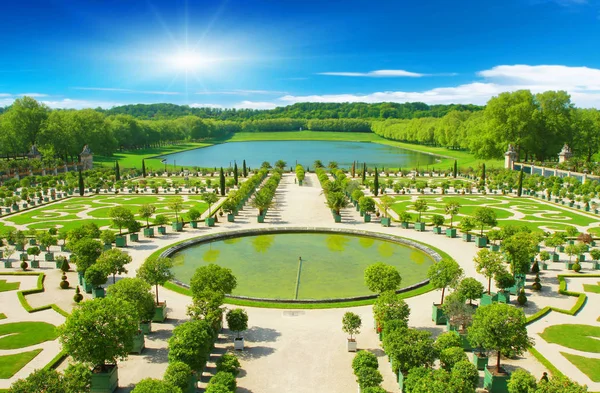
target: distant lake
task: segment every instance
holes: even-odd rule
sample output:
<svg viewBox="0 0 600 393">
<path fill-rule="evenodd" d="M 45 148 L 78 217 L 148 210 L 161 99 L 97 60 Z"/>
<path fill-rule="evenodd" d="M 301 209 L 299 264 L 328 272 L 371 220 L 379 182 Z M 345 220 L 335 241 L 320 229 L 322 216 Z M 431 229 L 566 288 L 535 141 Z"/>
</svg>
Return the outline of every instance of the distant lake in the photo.
<svg viewBox="0 0 600 393">
<path fill-rule="evenodd" d="M 335 141 L 249 141 L 247 142 L 230 142 L 162 156 L 169 165 L 205 167 L 227 167 L 235 161 L 240 165 L 244 159 L 247 165 L 253 168 L 259 167 L 262 162 L 266 161 L 272 164 L 280 159 L 286 161 L 287 166 L 294 166 L 297 162 L 312 169 L 315 160 L 321 160 L 326 167 L 329 161 L 336 161 L 340 167 L 350 167 L 353 161 L 366 162 L 369 167 L 376 167 L 411 168 L 435 164 L 439 157 L 432 155 L 375 143 Z"/>
</svg>

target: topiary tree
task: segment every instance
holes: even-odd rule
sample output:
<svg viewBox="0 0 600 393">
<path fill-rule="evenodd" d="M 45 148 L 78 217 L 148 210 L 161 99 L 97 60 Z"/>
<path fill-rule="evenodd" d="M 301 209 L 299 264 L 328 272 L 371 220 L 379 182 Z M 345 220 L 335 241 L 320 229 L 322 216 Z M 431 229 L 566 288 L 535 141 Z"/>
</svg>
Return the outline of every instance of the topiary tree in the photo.
<svg viewBox="0 0 600 393">
<path fill-rule="evenodd" d="M 168 346 L 169 350 L 168 357 L 170 363 L 178 361 L 186 364 L 193 370 L 197 371 L 202 370 L 210 355 L 211 348 L 214 341 L 215 333 L 208 322 L 200 320 L 191 320 L 181 324 L 174 329 L 171 337 L 168 341 Z"/>
<path fill-rule="evenodd" d="M 82 364 L 69 364 L 62 374 L 56 370 L 52 369 L 41 369 L 33 371 L 27 378 L 15 381 L 8 390 L 9 393 L 31 393 L 35 392 L 54 393 L 74 393 L 89 392 L 91 383 L 91 373 L 89 368 Z"/>
<path fill-rule="evenodd" d="M 122 360 L 127 357 L 133 340 L 138 330 L 138 315 L 132 304 L 121 299 L 109 298 L 97 298 L 90 301 L 85 301 L 75 308 L 66 319 L 65 323 L 58 328 L 59 336 L 63 348 L 76 362 L 87 363 L 102 372 L 107 372 L 107 365 L 115 365 L 118 359 Z"/>
<path fill-rule="evenodd" d="M 447 258 L 445 258 L 440 261 L 430 266 L 428 270 L 427 275 L 433 288 L 442 290 L 440 305 L 442 305 L 444 301 L 444 295 L 446 287 L 456 288 L 463 274 L 463 270 L 455 260 Z"/>
<path fill-rule="evenodd" d="M 463 347 L 450 347 L 452 348 L 447 348 L 441 351 L 439 356 L 440 362 L 441 367 L 447 371 L 451 371 L 454 366 L 458 363 L 462 361 L 467 361 L 468 363 L 468 358 L 464 351 Z"/>
<path fill-rule="evenodd" d="M 354 341 L 353 336 L 360 333 L 360 329 L 362 324 L 360 316 L 354 313 L 350 312 L 346 312 L 343 317 L 342 322 L 342 330 L 346 333 L 350 335 L 349 341 Z"/>
<path fill-rule="evenodd" d="M 182 210 L 183 206 L 183 198 L 180 196 L 175 196 L 169 201 L 168 206 L 171 209 L 175 212 L 175 220 L 176 224 L 179 220 L 179 216 L 178 215 L 181 210 Z"/>
<path fill-rule="evenodd" d="M 477 255 L 474 259 L 476 265 L 476 269 L 477 273 L 484 275 L 488 280 L 488 286 L 487 293 L 490 294 L 491 292 L 491 279 L 499 272 L 504 270 L 503 261 L 502 255 L 496 252 L 493 252 L 488 249 L 484 248 L 479 251 Z"/>
<path fill-rule="evenodd" d="M 423 199 L 417 199 L 413 205 L 414 209 L 414 210 L 418 212 L 418 217 L 417 222 L 421 222 L 423 212 L 427 211 L 428 207 L 427 201 Z"/>
<path fill-rule="evenodd" d="M 445 213 L 450 216 L 450 228 L 453 228 L 453 222 L 454 216 L 455 216 L 459 213 L 461 206 L 458 202 L 450 202 L 445 205 Z"/>
<path fill-rule="evenodd" d="M 246 330 L 248 327 L 248 316 L 245 310 L 239 308 L 233 309 L 228 311 L 226 318 L 228 325 L 229 329 L 236 332 L 236 338 L 239 339 L 240 337 L 240 332 Z"/>
<path fill-rule="evenodd" d="M 371 387 L 378 387 L 382 383 L 383 379 L 382 375 L 377 369 L 371 368 L 361 368 L 356 371 L 357 382 L 361 389 Z"/>
<path fill-rule="evenodd" d="M 404 374 L 413 368 L 422 366 L 431 367 L 438 356 L 434 347 L 434 341 L 431 336 L 431 333 L 427 331 L 407 328 L 393 331 L 383 337 L 383 347 L 385 351 L 393 360 L 393 369 L 395 374 L 399 370 Z"/>
<path fill-rule="evenodd" d="M 497 225 L 497 219 L 496 212 L 492 208 L 486 207 L 479 207 L 474 210 L 474 217 L 475 221 L 480 229 L 480 236 L 483 236 L 483 231 L 485 227 L 493 227 Z"/>
<path fill-rule="evenodd" d="M 231 389 L 230 391 L 226 386 L 219 384 L 208 384 L 205 390 L 205 393 L 231 393 Z"/>
<path fill-rule="evenodd" d="M 374 212 L 375 210 L 375 202 L 373 198 L 368 196 L 364 196 L 359 199 L 358 205 L 359 203 L 359 207 L 364 213 L 369 214 Z"/>
<path fill-rule="evenodd" d="M 535 260 L 533 264 L 530 272 L 535 274 L 540 272 L 539 264 L 537 260 Z"/>
<path fill-rule="evenodd" d="M 479 382 L 479 373 L 475 365 L 467 360 L 463 360 L 456 363 L 455 364 L 450 373 L 451 377 L 450 384 L 451 388 L 448 390 L 457 393 L 470 393 L 475 391 Z"/>
<path fill-rule="evenodd" d="M 186 364 L 182 362 L 178 361 L 173 361 L 175 362 L 170 362 L 165 372 L 164 381 L 169 383 L 186 392 L 189 387 L 191 376 L 192 378 L 193 373 L 192 369 Z"/>
<path fill-rule="evenodd" d="M 223 294 L 229 294 L 237 287 L 237 279 L 229 268 L 222 267 L 211 262 L 210 264 L 197 268 L 190 282 L 190 287 L 193 297 L 198 297 L 203 293 L 207 291 L 211 292 L 215 292 Z"/>
<path fill-rule="evenodd" d="M 459 226 L 462 232 L 463 232 L 468 235 L 472 229 L 476 227 L 477 223 L 473 217 L 467 216 L 461 219 Z"/>
<path fill-rule="evenodd" d="M 99 241 L 87 238 L 84 238 L 73 243 L 69 242 L 69 247 L 75 260 L 78 272 L 84 274 L 87 269 L 95 263 L 103 251 L 103 245 Z"/>
<path fill-rule="evenodd" d="M 73 299 L 75 303 L 79 303 L 83 300 L 83 296 L 81 293 L 80 288 L 78 285 L 76 288 L 76 292 L 73 298 Z"/>
<path fill-rule="evenodd" d="M 105 266 L 97 264 L 94 264 L 87 269 L 84 275 L 85 281 L 90 284 L 95 288 L 99 288 L 100 287 L 107 282 L 108 275 L 108 271 L 107 271 Z"/>
<path fill-rule="evenodd" d="M 377 356 L 371 352 L 363 350 L 357 352 L 352 362 L 352 367 L 355 375 L 359 369 L 365 368 L 369 368 L 378 369 L 378 363 Z"/>
<path fill-rule="evenodd" d="M 536 391 L 537 387 L 537 383 L 536 379 L 532 374 L 527 371 L 523 369 L 519 368 L 511 373 L 510 379 L 508 380 L 507 387 L 509 393 L 532 393 Z"/>
<path fill-rule="evenodd" d="M 224 353 L 216 362 L 216 368 L 217 372 L 222 371 L 230 373 L 236 377 L 240 371 L 241 365 L 238 359 L 234 354 L 230 353 Z"/>
<path fill-rule="evenodd" d="M 119 229 L 119 235 L 123 234 L 122 233 L 122 229 L 127 227 L 131 221 L 135 220 L 133 213 L 128 209 L 124 207 L 120 206 L 115 206 L 109 210 L 109 216 L 112 220 L 113 226 Z"/>
<path fill-rule="evenodd" d="M 434 227 L 438 228 L 442 226 L 444 224 L 445 220 L 445 218 L 441 215 L 437 215 L 437 214 L 432 216 L 432 222 L 434 226 Z"/>
<path fill-rule="evenodd" d="M 29 247 L 27 250 L 27 254 L 33 256 L 34 261 L 36 261 L 37 256 L 39 256 L 41 252 L 39 248 L 40 247 L 34 246 L 33 247 Z"/>
<path fill-rule="evenodd" d="M 108 296 L 130 302 L 136 310 L 140 322 L 147 322 L 151 320 L 155 312 L 154 300 L 152 294 L 150 293 L 151 287 L 148 283 L 139 278 L 124 278 L 113 285 L 109 286 L 107 292 Z"/>
<path fill-rule="evenodd" d="M 127 272 L 125 265 L 129 264 L 132 260 L 131 256 L 123 251 L 119 249 L 109 249 L 111 250 L 104 251 L 97 260 L 97 264 L 101 265 L 107 272 L 113 276 L 113 285 L 116 281 L 115 274 L 122 274 Z"/>
<path fill-rule="evenodd" d="M 463 279 L 460 283 L 457 289 L 463 296 L 465 299 L 469 300 L 469 304 L 472 305 L 472 301 L 481 298 L 484 292 L 484 287 L 479 281 L 474 278 L 469 277 Z"/>
<path fill-rule="evenodd" d="M 373 312 L 375 320 L 377 324 L 378 331 L 381 331 L 388 321 L 401 321 L 401 323 L 404 327 L 408 327 L 408 321 L 410 313 L 410 309 L 404 300 L 399 298 L 395 291 L 387 291 L 380 294 L 373 305 Z"/>
<path fill-rule="evenodd" d="M 226 387 L 231 392 L 236 392 L 237 384 L 234 376 L 230 373 L 221 371 L 216 373 L 209 381 L 209 385 L 221 385 Z"/>
<path fill-rule="evenodd" d="M 434 346 L 437 352 L 440 353 L 446 349 L 456 347 L 461 347 L 461 341 L 460 336 L 452 332 L 444 332 L 437 337 L 435 341 Z"/>
<path fill-rule="evenodd" d="M 392 266 L 379 262 L 368 266 L 365 270 L 365 283 L 369 290 L 373 292 L 380 293 L 388 291 L 395 291 L 399 288 L 402 279 L 398 270 Z"/>
<path fill-rule="evenodd" d="M 151 378 L 145 378 L 138 382 L 135 387 L 132 391 L 132 393 L 180 393 L 183 391 L 178 387 L 169 382 Z"/>
<path fill-rule="evenodd" d="M 137 276 L 151 285 L 155 285 L 156 295 L 156 304 L 160 305 L 158 294 L 158 286 L 163 285 L 168 281 L 174 277 L 170 269 L 173 267 L 172 259 L 162 257 L 160 258 L 148 258 L 137 271 Z"/>
<path fill-rule="evenodd" d="M 511 287 L 515 285 L 516 281 L 514 277 L 504 269 L 500 271 L 495 275 L 495 282 L 497 287 L 501 290 L 505 291 L 506 289 Z"/>
<path fill-rule="evenodd" d="M 501 373 L 500 361 L 502 353 L 513 353 L 519 355 L 533 344 L 533 340 L 528 337 L 526 325 L 526 317 L 522 310 L 506 304 L 500 303 L 493 303 L 493 304 L 479 307 L 474 315 L 472 324 L 468 329 L 468 338 L 471 344 L 479 348 L 490 351 L 497 351 L 496 373 Z"/>
<path fill-rule="evenodd" d="M 145 219 L 146 223 L 146 227 L 149 228 L 149 219 L 153 216 L 156 211 L 156 207 L 150 204 L 146 204 L 141 206 L 138 212 L 139 216 L 144 219 Z"/>
<path fill-rule="evenodd" d="M 517 302 L 522 306 L 527 302 L 527 299 L 524 288 L 520 288 L 522 289 L 520 290 L 517 298 Z"/>
<path fill-rule="evenodd" d="M 187 213 L 188 219 L 192 222 L 196 222 L 201 216 L 201 214 L 199 210 L 195 208 L 190 208 Z"/>
</svg>

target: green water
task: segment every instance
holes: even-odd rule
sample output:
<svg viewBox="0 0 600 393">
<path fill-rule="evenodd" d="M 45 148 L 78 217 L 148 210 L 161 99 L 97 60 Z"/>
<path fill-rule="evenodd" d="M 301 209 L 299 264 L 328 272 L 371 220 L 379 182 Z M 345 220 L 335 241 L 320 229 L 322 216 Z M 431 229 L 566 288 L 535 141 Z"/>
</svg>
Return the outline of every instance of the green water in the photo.
<svg viewBox="0 0 600 393">
<path fill-rule="evenodd" d="M 233 294 L 252 297 L 290 299 L 299 299 L 319 299 L 348 297 L 372 294 L 364 285 L 364 269 L 375 262 L 383 262 L 397 267 L 402 277 L 402 288 L 425 280 L 428 267 L 434 262 L 430 256 L 416 249 L 396 243 L 365 237 L 349 235 L 301 233 L 303 234 L 278 234 L 241 237 L 217 241 L 191 247 L 176 254 L 173 272 L 177 279 L 188 284 L 196 268 L 212 262 L 231 269 L 237 278 L 239 284 Z M 299 269 L 299 257 L 302 257 L 301 269 Z M 299 270 L 299 283 L 297 284 Z"/>
</svg>

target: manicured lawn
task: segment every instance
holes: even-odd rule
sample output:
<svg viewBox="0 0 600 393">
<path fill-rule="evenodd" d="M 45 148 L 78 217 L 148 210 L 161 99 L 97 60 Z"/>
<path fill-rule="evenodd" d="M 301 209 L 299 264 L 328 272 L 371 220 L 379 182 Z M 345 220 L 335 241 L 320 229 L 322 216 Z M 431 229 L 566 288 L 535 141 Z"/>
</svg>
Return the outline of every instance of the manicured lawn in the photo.
<svg viewBox="0 0 600 393">
<path fill-rule="evenodd" d="M 424 195 L 419 197 L 428 201 L 428 210 L 423 215 L 424 221 L 431 222 L 431 216 L 435 214 L 445 215 L 445 204 L 451 202 L 457 202 L 462 206 L 459 213 L 454 219 L 455 225 L 460 222 L 461 217 L 472 215 L 477 208 L 484 206 L 492 208 L 496 213 L 499 226 L 512 225 L 520 226 L 524 225 L 535 231 L 556 230 L 564 230 L 566 226 L 575 225 L 585 227 L 598 221 L 587 214 L 542 203 L 534 199 L 520 199 L 504 196 L 489 196 Z M 395 196 L 396 203 L 391 207 L 397 214 L 407 210 L 415 219 L 418 215 L 414 208 L 414 202 L 411 195 Z M 449 217 L 446 217 L 446 224 L 449 224 Z"/>
<path fill-rule="evenodd" d="M 175 215 L 168 205 L 175 195 L 140 196 L 136 195 L 100 195 L 89 197 L 74 197 L 67 200 L 55 203 L 45 207 L 9 216 L 3 219 L 10 223 L 25 225 L 29 228 L 40 229 L 46 229 L 54 227 L 69 230 L 79 227 L 85 223 L 93 222 L 102 228 L 110 226 L 109 212 L 112 207 L 119 205 L 129 209 L 135 214 L 139 221 L 145 224 L 145 220 L 138 216 L 139 208 L 145 204 L 152 204 L 157 208 L 156 215 L 161 214 L 173 219 Z M 194 207 L 203 213 L 209 206 L 197 195 L 187 195 L 182 195 L 184 199 L 183 209 L 180 213 L 185 214 L 190 208 Z"/>
<path fill-rule="evenodd" d="M 13 229 L 15 228 L 9 225 L 4 224 L 6 223 L 0 221 L 0 235 L 6 233 L 8 230 Z"/>
<path fill-rule="evenodd" d="M 4 313 L 0 313 L 0 320 L 5 319 L 7 318 L 5 314 Z"/>
<path fill-rule="evenodd" d="M 600 283 L 599 281 L 598 285 L 585 284 L 583 285 L 584 289 L 585 292 L 596 293 L 600 294 Z"/>
<path fill-rule="evenodd" d="M 0 349 L 5 350 L 22 348 L 47 341 L 51 341 L 57 338 L 57 333 L 54 325 L 44 322 L 15 322 L 15 323 L 0 324 Z"/>
<path fill-rule="evenodd" d="M 600 359 L 589 358 L 567 353 L 561 352 L 562 355 L 566 358 L 573 364 L 582 372 L 586 375 L 594 382 L 600 382 Z"/>
<path fill-rule="evenodd" d="M 106 166 L 113 167 L 116 160 L 118 160 L 121 169 L 134 168 L 141 170 L 142 162 L 145 158 L 145 165 L 147 169 L 162 169 L 164 166 L 159 159 L 150 159 L 150 157 L 178 152 L 179 151 L 192 149 L 209 145 L 211 143 L 182 143 L 182 144 L 166 146 L 155 148 L 142 149 L 133 151 L 115 153 L 112 157 L 98 156 L 94 156 L 94 163 Z"/>
<path fill-rule="evenodd" d="M 8 282 L 7 284 L 6 280 L 0 280 L 0 292 L 11 291 L 19 289 L 20 285 L 20 282 Z"/>
<path fill-rule="evenodd" d="M 10 378 L 22 368 L 37 356 L 43 349 L 35 349 L 37 350 L 10 355 L 0 356 L 0 379 L 6 379 Z"/>
<path fill-rule="evenodd" d="M 572 324 L 564 324 L 560 325 L 555 325 L 547 327 L 540 335 L 545 340 L 550 343 L 555 343 L 565 347 L 581 351 L 595 353 L 600 353 L 600 327 L 596 326 Z"/>
</svg>

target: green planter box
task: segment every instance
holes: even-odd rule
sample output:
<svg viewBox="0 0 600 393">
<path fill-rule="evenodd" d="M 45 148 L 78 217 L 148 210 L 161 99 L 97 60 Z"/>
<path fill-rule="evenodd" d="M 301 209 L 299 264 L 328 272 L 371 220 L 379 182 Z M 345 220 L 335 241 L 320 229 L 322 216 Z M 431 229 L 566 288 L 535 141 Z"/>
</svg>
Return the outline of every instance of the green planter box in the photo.
<svg viewBox="0 0 600 393">
<path fill-rule="evenodd" d="M 12 268 L 12 262 L 8 261 L 5 260 L 4 263 L 4 268 Z"/>
<path fill-rule="evenodd" d="M 479 370 L 483 370 L 487 367 L 489 359 L 487 355 L 475 352 L 473 355 L 473 363 L 477 368 Z"/>
<path fill-rule="evenodd" d="M 360 210 L 359 209 L 359 213 L 361 217 L 364 217 L 365 213 L 364 211 Z"/>
<path fill-rule="evenodd" d="M 385 227 L 390 227 L 391 223 L 391 218 L 387 217 L 383 217 L 382 219 L 381 217 L 381 225 Z"/>
<path fill-rule="evenodd" d="M 117 236 L 115 242 L 116 247 L 122 248 L 127 246 L 127 240 L 125 236 Z"/>
<path fill-rule="evenodd" d="M 400 392 L 403 392 L 404 377 L 401 371 L 402 370 L 398 370 L 398 380 L 399 388 Z"/>
<path fill-rule="evenodd" d="M 146 322 L 141 322 L 139 325 L 139 327 L 143 334 L 146 335 L 150 334 L 152 330 L 152 322 L 150 321 Z"/>
<path fill-rule="evenodd" d="M 423 222 L 415 222 L 414 227 L 415 230 L 418 231 L 422 232 L 425 231 L 425 223 Z"/>
<path fill-rule="evenodd" d="M 462 234 L 462 237 L 463 241 L 467 242 L 471 242 L 472 239 L 472 235 L 470 234 Z"/>
<path fill-rule="evenodd" d="M 477 247 L 479 248 L 483 248 L 487 246 L 487 238 L 485 237 L 480 236 L 476 236 L 475 241 Z"/>
<path fill-rule="evenodd" d="M 29 239 L 29 245 L 35 246 L 36 244 L 36 239 Z"/>
<path fill-rule="evenodd" d="M 93 288 L 93 286 L 86 281 L 84 277 L 82 285 L 85 292 L 89 294 L 92 294 Z"/>
<path fill-rule="evenodd" d="M 498 296 L 496 293 L 492 293 L 488 294 L 489 293 L 484 293 L 481 298 L 480 300 L 480 304 L 481 306 L 493 304 L 491 303 L 496 302 L 498 301 Z"/>
<path fill-rule="evenodd" d="M 189 223 L 191 228 L 197 229 L 196 228 L 198 227 L 198 223 L 197 221 L 193 221 Z"/>
<path fill-rule="evenodd" d="M 34 268 L 39 268 L 39 260 L 35 260 L 31 261 L 31 267 Z"/>
<path fill-rule="evenodd" d="M 155 314 L 152 320 L 152 322 L 163 322 L 167 319 L 167 315 L 166 300 L 165 302 L 159 303 L 155 308 Z"/>
<path fill-rule="evenodd" d="M 583 255 L 579 255 L 579 262 L 584 262 L 585 260 L 585 255 L 581 254 Z"/>
<path fill-rule="evenodd" d="M 78 280 L 79 285 L 83 287 L 84 277 L 83 273 L 79 272 L 77 272 Z"/>
<path fill-rule="evenodd" d="M 96 287 L 98 288 L 93 288 L 92 291 L 93 298 L 104 298 L 105 296 L 105 289 L 101 287 Z"/>
<path fill-rule="evenodd" d="M 508 393 L 508 389 L 507 384 L 510 377 L 508 373 L 500 375 L 494 375 L 490 372 L 489 367 L 486 367 L 484 373 L 484 388 L 486 389 L 491 393 Z M 493 365 L 491 370 L 495 371 L 495 367 Z"/>
<path fill-rule="evenodd" d="M 552 259 L 550 259 L 554 262 L 559 262 L 559 254 L 557 253 L 553 253 L 552 255 Z"/>
<path fill-rule="evenodd" d="M 498 302 L 501 303 L 506 303 L 506 304 L 510 303 L 510 292 L 506 291 L 499 291 L 497 295 Z"/>
<path fill-rule="evenodd" d="M 490 250 L 493 251 L 498 252 L 500 249 L 500 245 L 493 244 L 491 245 L 490 246 Z"/>
<path fill-rule="evenodd" d="M 130 241 L 133 242 L 138 242 L 139 240 L 139 234 L 137 233 L 131 233 L 129 236 Z"/>
<path fill-rule="evenodd" d="M 205 220 L 205 225 L 209 227 L 213 227 L 215 223 L 215 218 L 213 217 L 207 217 Z M 264 216 L 263 219 L 264 221 Z"/>
<path fill-rule="evenodd" d="M 565 269 L 569 270 L 573 270 L 573 267 L 574 263 L 572 262 L 568 262 L 568 261 L 564 263 Z"/>
<path fill-rule="evenodd" d="M 592 269 L 595 270 L 599 270 L 600 268 L 600 262 L 598 261 L 593 261 L 592 264 Z"/>
<path fill-rule="evenodd" d="M 333 216 L 334 218 L 334 222 L 337 223 L 341 223 L 342 219 L 341 215 L 335 214 L 334 212 Z"/>
<path fill-rule="evenodd" d="M 49 262 L 54 260 L 54 253 L 52 252 L 48 252 L 44 254 L 44 260 Z"/>
<path fill-rule="evenodd" d="M 145 228 L 143 229 L 143 233 L 145 237 L 154 237 L 154 228 L 150 228 Z"/>
<path fill-rule="evenodd" d="M 401 222 L 401 227 L 405 229 L 408 229 L 409 227 L 409 222 Z"/>
<path fill-rule="evenodd" d="M 541 262 L 540 265 L 541 265 L 541 269 L 543 270 L 547 270 L 548 268 L 548 264 L 545 262 Z"/>
<path fill-rule="evenodd" d="M 58 269 L 60 269 L 62 265 L 62 261 L 60 261 L 54 260 L 55 264 L 55 268 Z"/>
<path fill-rule="evenodd" d="M 61 252 L 69 252 L 69 251 L 66 245 L 62 245 L 60 246 Z"/>
<path fill-rule="evenodd" d="M 158 233 L 162 235 L 165 235 L 166 233 L 166 227 L 162 226 L 159 226 L 158 229 Z"/>
<path fill-rule="evenodd" d="M 436 234 L 441 234 L 442 232 L 442 228 L 440 227 L 434 227 L 433 229 L 433 233 Z"/>
<path fill-rule="evenodd" d="M 450 238 L 455 238 L 457 233 L 457 232 L 456 228 L 447 228 L 446 231 L 446 236 Z"/>
<path fill-rule="evenodd" d="M 371 215 L 365 213 L 364 216 L 364 222 L 366 223 L 371 222 Z M 340 221 L 341 223 L 341 218 Z"/>
<path fill-rule="evenodd" d="M 264 223 L 265 216 L 263 215 L 257 215 L 257 222 L 260 223 Z"/>
<path fill-rule="evenodd" d="M 470 351 L 472 350 L 472 346 L 469 340 L 468 341 L 467 333 L 465 332 L 456 332 L 459 336 L 460 337 L 461 347 L 466 351 Z"/>
<path fill-rule="evenodd" d="M 16 244 L 15 246 L 15 250 L 18 251 L 24 251 L 24 246 L 20 244 Z"/>
<path fill-rule="evenodd" d="M 447 318 L 442 309 L 440 305 L 433 304 L 432 309 L 432 321 L 434 321 L 436 325 L 443 325 L 447 323 Z"/>
<path fill-rule="evenodd" d="M 23 261 L 28 261 L 28 254 L 26 253 L 21 253 L 20 256 L 20 260 Z"/>
<path fill-rule="evenodd" d="M 183 229 L 183 223 L 178 221 L 179 222 L 176 222 L 172 223 L 172 227 L 173 231 L 177 232 L 181 232 Z"/>
<path fill-rule="evenodd" d="M 557 247 L 558 252 L 564 252 L 565 250 L 565 246 L 562 245 Z"/>
<path fill-rule="evenodd" d="M 115 364 L 110 371 L 103 373 L 91 373 L 91 386 L 90 393 L 113 393 L 117 389 L 118 385 L 118 368 Z"/>
<path fill-rule="evenodd" d="M 145 348 L 145 338 L 144 333 L 140 330 L 134 337 L 132 344 L 132 346 L 129 352 L 131 353 L 140 354 L 142 353 L 144 348 Z"/>
<path fill-rule="evenodd" d="M 227 221 L 230 222 L 234 222 L 235 220 L 235 215 L 231 213 L 228 213 L 227 216 Z"/>
<path fill-rule="evenodd" d="M 103 247 L 104 252 L 105 251 L 109 251 L 108 250 L 112 249 L 112 243 L 105 243 Z"/>
</svg>

